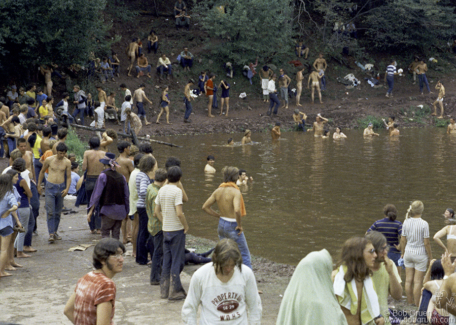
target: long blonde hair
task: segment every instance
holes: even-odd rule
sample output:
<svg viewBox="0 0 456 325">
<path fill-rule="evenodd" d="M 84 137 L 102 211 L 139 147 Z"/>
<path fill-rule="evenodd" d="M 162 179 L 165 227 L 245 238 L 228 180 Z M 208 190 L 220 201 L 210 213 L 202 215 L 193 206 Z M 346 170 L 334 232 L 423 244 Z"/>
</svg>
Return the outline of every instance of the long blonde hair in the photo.
<svg viewBox="0 0 456 325">
<path fill-rule="evenodd" d="M 412 217 L 416 215 L 420 215 L 422 214 L 424 210 L 424 206 L 422 202 L 420 201 L 413 201 L 409 207 L 409 208 L 407 211 L 407 213 L 405 219 L 411 218 Z"/>
</svg>

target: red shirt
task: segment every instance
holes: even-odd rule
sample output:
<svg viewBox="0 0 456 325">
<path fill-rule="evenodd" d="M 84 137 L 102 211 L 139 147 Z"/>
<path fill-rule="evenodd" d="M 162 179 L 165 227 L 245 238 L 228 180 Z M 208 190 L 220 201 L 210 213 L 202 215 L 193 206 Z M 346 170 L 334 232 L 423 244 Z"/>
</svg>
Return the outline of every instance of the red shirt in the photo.
<svg viewBox="0 0 456 325">
<path fill-rule="evenodd" d="M 75 289 L 76 296 L 74 306 L 74 317 L 76 325 L 96 325 L 97 321 L 97 305 L 106 302 L 112 302 L 112 307 L 111 324 L 113 324 L 112 320 L 114 316 L 115 306 L 116 286 L 112 280 L 101 273 L 90 272 L 79 280 Z"/>
<path fill-rule="evenodd" d="M 206 83 L 206 87 L 209 87 L 213 89 L 209 89 L 207 88 L 206 92 L 206 96 L 209 96 L 214 94 L 213 90 L 214 86 L 212 79 L 209 79 Z"/>
</svg>

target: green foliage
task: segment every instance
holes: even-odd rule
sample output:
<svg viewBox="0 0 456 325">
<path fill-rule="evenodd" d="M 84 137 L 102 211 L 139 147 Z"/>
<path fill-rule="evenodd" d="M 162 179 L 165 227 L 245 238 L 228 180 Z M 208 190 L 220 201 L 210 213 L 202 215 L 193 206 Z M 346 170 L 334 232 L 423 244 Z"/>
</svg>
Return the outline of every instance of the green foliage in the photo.
<svg viewBox="0 0 456 325">
<path fill-rule="evenodd" d="M 112 17 L 117 19 L 123 22 L 132 22 L 137 17 L 139 13 L 138 10 L 133 9 L 131 5 L 127 6 L 124 0 L 107 0 L 106 10 Z"/>
<path fill-rule="evenodd" d="M 65 142 L 68 148 L 68 153 L 74 153 L 78 162 L 82 162 L 84 153 L 87 149 L 85 144 L 83 144 L 78 136 L 74 130 L 74 129 L 70 128 L 68 131 L 68 134 Z"/>
<path fill-rule="evenodd" d="M 106 39 L 107 31 L 111 29 L 111 24 L 104 21 L 102 12 L 106 5 L 106 0 L 2 0 L 0 4 L 0 67 L 3 75 L 18 75 L 25 77 L 36 71 L 38 65 L 53 62 L 59 65 L 82 64 L 86 63 L 90 51 L 107 53 L 112 42 L 111 38 Z M 97 38 L 100 42 L 96 42 Z"/>
<path fill-rule="evenodd" d="M 195 5 L 192 11 L 199 16 L 195 18 L 209 34 L 212 40 L 207 42 L 207 47 L 211 52 L 211 56 L 216 56 L 217 61 L 233 61 L 238 64 L 247 64 L 260 55 L 266 58 L 270 58 L 274 55 L 292 52 L 291 34 L 292 30 L 292 8 L 289 0 L 241 0 L 226 2 L 225 13 L 221 12 L 217 6 L 221 4 L 216 0 L 207 0 L 198 2 L 194 0 Z"/>
<path fill-rule="evenodd" d="M 384 124 L 381 118 L 376 116 L 368 115 L 368 116 L 358 119 L 357 122 L 358 126 L 362 128 L 366 128 L 370 122 L 371 124 L 372 122 L 374 130 L 375 129 L 384 127 Z"/>
<path fill-rule="evenodd" d="M 385 2 L 367 15 L 364 22 L 368 27 L 366 33 L 369 38 L 365 40 L 373 47 L 380 50 L 396 50 L 417 49 L 426 54 L 434 46 L 446 47 L 445 43 L 453 37 L 454 33 L 456 17 L 454 11 L 454 7 L 446 0 L 439 1 L 431 0 L 391 0 Z"/>
<path fill-rule="evenodd" d="M 437 127 L 441 127 L 446 128 L 448 126 L 449 122 L 449 121 L 443 119 L 439 119 L 435 117 L 434 118 L 434 125 Z"/>
</svg>

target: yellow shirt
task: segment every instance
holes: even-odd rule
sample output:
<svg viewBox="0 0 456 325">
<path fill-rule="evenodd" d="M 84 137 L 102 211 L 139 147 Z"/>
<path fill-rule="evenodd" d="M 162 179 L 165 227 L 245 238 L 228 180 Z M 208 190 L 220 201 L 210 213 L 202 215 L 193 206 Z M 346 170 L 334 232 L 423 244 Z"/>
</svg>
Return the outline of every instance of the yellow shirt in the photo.
<svg viewBox="0 0 456 325">
<path fill-rule="evenodd" d="M 27 96 L 33 98 L 36 102 L 36 94 L 35 92 L 27 91 L 26 94 Z M 36 107 L 37 103 L 35 102 L 34 106 L 31 107 Z"/>
<path fill-rule="evenodd" d="M 39 159 L 40 157 L 40 151 L 42 138 L 37 134 L 37 136 L 35 144 L 32 149 L 33 155 L 34 153 L 34 158 Z"/>
<path fill-rule="evenodd" d="M 46 107 L 42 106 L 40 106 L 39 111 L 40 116 L 40 120 L 44 120 L 44 117 L 48 115 L 49 115 L 49 111 Z"/>
</svg>

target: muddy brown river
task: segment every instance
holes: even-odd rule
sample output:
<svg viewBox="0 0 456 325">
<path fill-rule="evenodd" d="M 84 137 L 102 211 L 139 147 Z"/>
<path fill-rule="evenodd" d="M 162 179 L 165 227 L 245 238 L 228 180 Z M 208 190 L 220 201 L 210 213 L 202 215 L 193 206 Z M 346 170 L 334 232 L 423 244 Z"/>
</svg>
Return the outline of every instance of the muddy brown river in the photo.
<svg viewBox="0 0 456 325">
<path fill-rule="evenodd" d="M 444 129 L 402 129 L 400 139 L 390 139 L 385 130 L 379 131 L 381 136 L 371 139 L 364 139 L 361 130 L 345 130 L 348 139 L 337 141 L 330 139 L 314 138 L 312 133 L 287 132 L 282 134 L 282 139 L 273 144 L 269 133 L 253 134 L 252 139 L 258 143 L 252 145 L 227 147 L 225 142 L 230 136 L 239 143 L 243 134 L 222 135 L 180 136 L 159 139 L 182 145 L 183 149 L 171 148 L 159 145 L 153 146 L 161 168 L 167 157 L 173 155 L 182 159 L 183 182 L 190 201 L 184 205 L 184 212 L 189 222 L 190 234 L 216 240 L 218 220 L 204 213 L 201 209 L 204 202 L 223 180 L 221 169 L 225 166 L 235 166 L 246 170 L 254 180 L 243 192 L 248 215 L 243 219 L 244 230 L 251 253 L 280 263 L 296 264 L 309 252 L 326 248 L 336 257 L 343 242 L 353 235 L 363 235 L 374 221 L 381 218 L 383 206 L 388 203 L 395 204 L 399 212 L 398 220 L 403 221 L 411 200 L 422 200 L 425 207 L 423 218 L 430 223 L 431 237 L 445 225 L 442 215 L 447 207 L 456 208 L 455 175 L 456 137 L 446 135 Z M 213 177 L 206 177 L 203 171 L 207 155 L 214 155 L 217 172 Z M 439 256 L 444 252 L 431 239 L 433 256 Z"/>
</svg>

